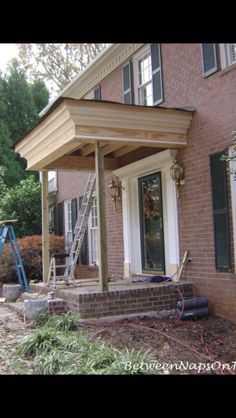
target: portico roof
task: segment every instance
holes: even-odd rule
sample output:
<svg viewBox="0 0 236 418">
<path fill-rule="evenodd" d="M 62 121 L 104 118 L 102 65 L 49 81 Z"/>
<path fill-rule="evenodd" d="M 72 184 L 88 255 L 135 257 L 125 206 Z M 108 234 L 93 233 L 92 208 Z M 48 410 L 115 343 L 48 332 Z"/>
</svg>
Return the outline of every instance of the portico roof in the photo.
<svg viewBox="0 0 236 418">
<path fill-rule="evenodd" d="M 187 146 L 187 133 L 193 116 L 194 108 L 184 109 L 130 105 L 112 102 L 88 100 L 80 100 L 69 98 L 59 98 L 40 120 L 37 125 L 15 144 L 15 151 L 27 160 L 27 170 L 50 170 L 69 169 L 87 170 L 94 169 L 95 164 L 94 159 L 95 142 L 99 141 L 104 157 L 105 169 L 115 169 L 120 167 L 120 158 L 126 154 L 141 147 L 150 147 L 155 149 L 172 148 L 179 149 Z"/>
</svg>

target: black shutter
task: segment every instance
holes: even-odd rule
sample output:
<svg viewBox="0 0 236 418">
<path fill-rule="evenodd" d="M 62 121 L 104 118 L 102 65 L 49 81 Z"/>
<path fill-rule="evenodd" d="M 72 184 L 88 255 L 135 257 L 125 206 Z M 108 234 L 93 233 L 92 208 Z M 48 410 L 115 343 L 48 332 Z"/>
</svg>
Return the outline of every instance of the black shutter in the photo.
<svg viewBox="0 0 236 418">
<path fill-rule="evenodd" d="M 96 100 L 100 101 L 101 99 L 101 85 L 98 85 L 94 90 L 94 100 Z"/>
<path fill-rule="evenodd" d="M 218 153 L 210 157 L 212 192 L 213 210 L 214 226 L 215 256 L 216 270 L 221 271 L 229 271 L 230 267 L 230 240 L 229 227 L 228 204 L 227 188 L 226 175 L 225 162 L 220 160 L 222 153 Z"/>
<path fill-rule="evenodd" d="M 59 203 L 58 202 L 57 209 L 58 226 L 57 231 L 59 236 L 65 235 L 64 234 L 64 207 L 63 202 Z"/>
<path fill-rule="evenodd" d="M 127 104 L 132 104 L 133 102 L 132 82 L 132 64 L 130 60 L 128 63 L 124 65 L 123 70 L 123 93 L 124 103 Z"/>
<path fill-rule="evenodd" d="M 79 262 L 84 265 L 89 265 L 89 260 L 88 243 L 88 228 L 87 228 L 85 233 L 81 249 L 80 257 L 79 258 Z M 81 208 L 83 196 L 80 196 L 79 199 L 79 210 L 81 210 Z"/>
<path fill-rule="evenodd" d="M 217 71 L 217 62 L 216 49 L 216 45 L 212 43 L 205 43 L 203 44 L 202 45 L 202 55 L 203 69 L 203 73 L 205 77 Z"/>
<path fill-rule="evenodd" d="M 77 219 L 77 198 L 76 198 L 72 199 L 71 207 L 72 209 L 72 223 L 73 239 L 74 237 L 74 230 Z"/>
<path fill-rule="evenodd" d="M 160 44 L 151 44 L 151 52 L 152 70 L 152 74 L 153 94 L 153 104 L 156 105 L 162 102 L 163 100 L 163 91 L 162 74 L 161 59 L 160 48 Z"/>
</svg>

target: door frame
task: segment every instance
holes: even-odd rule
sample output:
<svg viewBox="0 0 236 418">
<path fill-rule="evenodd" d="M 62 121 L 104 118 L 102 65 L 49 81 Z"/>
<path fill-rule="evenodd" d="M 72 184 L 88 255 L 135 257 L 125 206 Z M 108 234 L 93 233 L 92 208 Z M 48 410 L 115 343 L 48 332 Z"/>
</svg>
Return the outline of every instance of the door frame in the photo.
<svg viewBox="0 0 236 418">
<path fill-rule="evenodd" d="M 162 184 L 161 171 L 159 171 L 154 173 L 139 177 L 138 180 L 139 205 L 140 228 L 140 235 L 141 243 L 140 241 L 141 249 L 141 254 L 142 272 L 145 274 L 165 274 L 165 255 L 164 240 L 163 215 L 162 192 Z M 143 205 L 141 191 L 141 182 L 145 180 L 147 180 L 155 176 L 155 175 L 159 177 L 160 193 L 160 217 L 162 226 L 161 231 L 161 236 L 160 241 L 161 247 L 162 247 L 160 252 L 161 260 L 161 261 L 163 268 L 160 270 L 150 268 L 150 269 L 144 267 L 144 261 L 145 257 L 144 250 L 144 230 L 143 209 Z"/>
<path fill-rule="evenodd" d="M 164 239 L 165 261 L 165 267 L 166 275 L 172 276 L 180 265 L 179 248 L 178 218 L 177 207 L 177 203 L 176 186 L 170 175 L 170 168 L 176 156 L 177 150 L 173 149 L 168 149 L 113 171 L 113 173 L 121 179 L 122 183 L 122 198 L 123 220 L 124 254 L 124 277 L 130 277 L 136 274 L 142 274 L 141 252 L 140 239 L 140 228 L 136 228 L 140 223 L 138 189 L 138 178 L 147 175 L 161 171 L 162 185 L 163 217 Z"/>
</svg>

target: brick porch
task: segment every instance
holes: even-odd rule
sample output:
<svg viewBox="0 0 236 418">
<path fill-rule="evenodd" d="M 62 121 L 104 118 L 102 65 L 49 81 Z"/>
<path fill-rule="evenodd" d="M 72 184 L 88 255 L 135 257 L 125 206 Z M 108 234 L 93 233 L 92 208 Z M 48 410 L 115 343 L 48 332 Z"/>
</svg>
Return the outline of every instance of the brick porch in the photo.
<svg viewBox="0 0 236 418">
<path fill-rule="evenodd" d="M 63 311 L 71 311 L 79 314 L 81 318 L 101 318 L 110 316 L 125 315 L 129 315 L 152 312 L 169 310 L 173 309 L 180 298 L 176 290 L 179 289 L 185 298 L 191 298 L 194 294 L 192 282 L 180 282 L 139 284 L 124 280 L 110 283 L 108 292 L 100 292 L 96 282 L 91 282 L 80 284 L 77 283 L 69 288 L 60 284 L 56 289 L 46 287 L 42 290 L 46 293 L 53 291 L 55 296 L 59 300 L 51 301 L 50 312 L 60 313 L 60 306 Z M 38 290 L 41 285 L 31 285 L 32 292 Z"/>
</svg>

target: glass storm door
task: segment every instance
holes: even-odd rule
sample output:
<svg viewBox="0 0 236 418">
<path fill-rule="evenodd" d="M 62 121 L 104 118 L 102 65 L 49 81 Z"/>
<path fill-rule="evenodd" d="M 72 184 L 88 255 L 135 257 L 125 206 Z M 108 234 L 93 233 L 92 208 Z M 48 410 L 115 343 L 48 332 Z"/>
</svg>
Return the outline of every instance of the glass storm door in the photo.
<svg viewBox="0 0 236 418">
<path fill-rule="evenodd" d="M 165 274 L 164 245 L 163 223 L 162 210 L 161 174 L 160 172 L 147 176 L 138 179 L 139 185 L 140 218 L 141 241 L 142 261 L 142 267 L 143 273 L 150 273 Z"/>
</svg>

